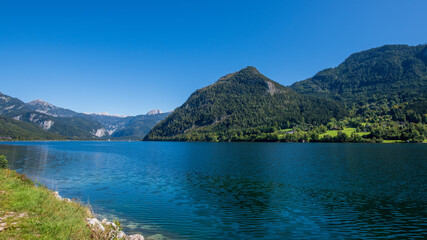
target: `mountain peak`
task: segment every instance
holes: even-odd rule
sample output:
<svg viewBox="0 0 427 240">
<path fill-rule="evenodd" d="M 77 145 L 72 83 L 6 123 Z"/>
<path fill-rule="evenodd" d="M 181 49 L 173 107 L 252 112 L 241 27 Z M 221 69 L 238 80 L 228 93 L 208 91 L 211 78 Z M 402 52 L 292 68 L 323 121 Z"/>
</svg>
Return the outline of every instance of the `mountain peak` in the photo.
<svg viewBox="0 0 427 240">
<path fill-rule="evenodd" d="M 260 74 L 260 73 L 255 67 L 251 66 L 247 66 L 246 68 L 240 70 L 239 72 L 245 72 L 255 74 Z"/>
<path fill-rule="evenodd" d="M 30 105 L 39 105 L 48 106 L 52 106 L 53 108 L 53 105 L 49 103 L 39 99 L 35 99 L 37 100 L 34 100 L 28 103 Z"/>
<path fill-rule="evenodd" d="M 107 112 L 91 113 L 89 113 L 83 112 L 83 114 L 89 115 L 102 116 L 117 117 L 123 118 L 130 117 L 129 115 L 123 115 L 115 114 L 111 114 Z"/>
<path fill-rule="evenodd" d="M 149 115 L 153 115 L 162 113 L 162 111 L 158 109 L 155 109 L 150 111 L 146 114 Z"/>
<path fill-rule="evenodd" d="M 46 102 L 40 99 L 36 99 L 30 102 L 39 103 L 46 103 Z"/>
<path fill-rule="evenodd" d="M 76 115 L 77 113 L 71 110 L 58 107 L 52 104 L 39 99 L 37 99 L 27 103 L 28 107 L 37 112 L 43 113 L 51 116 L 58 117 L 71 117 Z"/>
<path fill-rule="evenodd" d="M 228 74 L 220 78 L 218 81 L 226 81 L 237 77 L 242 78 L 251 78 L 255 76 L 260 76 L 264 77 L 256 68 L 252 66 L 248 66 L 248 67 L 242 69 L 236 72 Z"/>
<path fill-rule="evenodd" d="M 248 139 L 254 129 L 261 131 L 267 127 L 280 126 L 284 128 L 293 124 L 317 122 L 324 123 L 333 117 L 340 117 L 345 113 L 341 106 L 328 100 L 318 99 L 313 99 L 289 90 L 285 87 L 264 76 L 255 67 L 247 67 L 241 70 L 223 77 L 216 82 L 192 93 L 185 103 L 175 110 L 173 114 L 169 115 L 166 120 L 161 122 L 154 127 L 147 136 L 145 140 L 170 140 L 211 141 L 210 137 L 222 141 L 228 141 L 241 133 L 248 132 Z"/>
</svg>

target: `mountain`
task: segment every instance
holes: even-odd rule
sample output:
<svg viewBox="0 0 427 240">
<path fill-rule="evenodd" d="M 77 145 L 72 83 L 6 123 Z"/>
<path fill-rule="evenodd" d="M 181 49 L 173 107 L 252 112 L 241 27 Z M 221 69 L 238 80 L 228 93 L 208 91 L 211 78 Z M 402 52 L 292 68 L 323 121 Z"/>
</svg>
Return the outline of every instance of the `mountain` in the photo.
<svg viewBox="0 0 427 240">
<path fill-rule="evenodd" d="M 133 116 L 120 117 L 111 115 L 95 114 L 94 114 L 83 113 L 78 115 L 79 117 L 92 120 L 100 123 L 105 129 L 107 134 L 110 136 L 116 131 L 120 129 L 122 129 L 127 126 L 130 120 L 134 118 Z"/>
<path fill-rule="evenodd" d="M 39 111 L 35 110 L 37 102 L 31 105 L 27 104 L 16 98 L 0 93 L 0 115 L 8 116 L 16 120 L 30 123 L 47 131 L 56 134 L 61 135 L 70 139 L 94 139 L 103 136 L 103 132 L 105 131 L 100 123 L 87 119 L 75 117 L 58 117 L 49 114 L 49 112 L 54 110 L 56 107 L 47 103 L 39 105 L 45 105 L 46 108 L 38 109 Z M 47 109 L 51 110 L 44 112 L 43 111 Z"/>
<path fill-rule="evenodd" d="M 86 131 L 92 132 L 95 137 L 107 137 L 111 135 L 115 130 L 124 128 L 127 124 L 133 117 L 125 116 L 111 115 L 107 113 L 78 113 L 74 111 L 55 106 L 51 104 L 41 100 L 35 100 L 26 104 L 32 109 L 37 112 L 44 113 L 51 116 L 56 117 L 63 117 L 76 119 L 77 118 L 83 119 L 87 119 L 87 121 L 92 121 L 97 124 L 96 129 L 86 129 Z M 87 125 L 84 121 L 81 123 Z"/>
<path fill-rule="evenodd" d="M 64 140 L 65 137 L 55 134 L 46 131 L 41 128 L 29 123 L 16 120 L 6 116 L 0 114 L 0 140 Z"/>
<path fill-rule="evenodd" d="M 71 110 L 58 107 L 55 106 L 51 104 L 41 100 L 35 100 L 28 103 L 27 104 L 28 108 L 29 107 L 35 111 L 42 113 L 44 113 L 51 116 L 58 117 L 73 117 L 79 114 Z"/>
<path fill-rule="evenodd" d="M 313 77 L 306 80 L 294 83 L 291 88 L 300 93 L 321 97 L 325 97 L 345 103 L 349 107 L 353 104 L 360 106 L 371 104 L 384 104 L 390 107 L 397 104 L 406 103 L 413 109 L 421 114 L 426 113 L 427 104 L 426 100 L 427 86 L 427 44 L 415 46 L 399 45 L 387 45 L 353 54 L 337 67 L 324 70 L 318 73 Z"/>
<path fill-rule="evenodd" d="M 20 100 L 0 93 L 0 115 L 8 116 L 16 120 L 30 123 L 37 127 L 54 134 L 53 136 L 60 135 L 69 139 L 104 139 L 108 138 L 119 139 L 142 139 L 150 130 L 153 126 L 166 117 L 170 113 L 162 113 L 158 109 L 150 111 L 147 115 L 129 116 L 124 116 L 112 115 L 105 113 L 96 113 L 90 114 L 84 113 L 80 113 L 67 109 L 59 107 L 41 100 L 35 100 L 26 104 Z M 23 135 L 28 136 L 28 134 Z"/>
<path fill-rule="evenodd" d="M 158 109 L 152 110 L 147 113 L 147 115 L 127 116 L 112 115 L 107 113 L 80 113 L 67 109 L 61 108 L 40 100 L 35 100 L 27 104 L 30 108 L 37 112 L 46 114 L 55 117 L 64 117 L 60 119 L 68 119 L 68 121 L 80 126 L 82 128 L 84 128 L 84 132 L 89 134 L 90 136 L 100 138 L 125 139 L 133 139 L 135 140 L 142 139 L 159 121 L 164 119 L 169 113 L 164 114 Z M 86 138 L 89 136 L 78 136 L 82 138 Z"/>
<path fill-rule="evenodd" d="M 170 113 L 162 113 L 161 110 L 157 109 L 149 111 L 146 115 L 128 116 L 111 115 L 105 112 L 103 113 L 80 113 L 67 109 L 61 108 L 40 100 L 35 100 L 29 103 L 28 102 L 29 107 L 38 112 L 47 114 L 51 116 L 69 117 L 75 121 L 78 119 L 87 119 L 102 124 L 97 126 L 96 131 L 89 128 L 85 129 L 97 137 L 104 138 L 108 137 L 114 139 L 131 139 L 135 140 L 142 139 L 157 123 L 165 118 Z M 86 123 L 82 121 L 80 124 L 84 125 Z"/>
<path fill-rule="evenodd" d="M 25 103 L 20 100 L 16 98 L 11 97 L 0 92 L 0 115 L 5 115 L 18 111 L 30 111 L 32 110 L 28 108 Z"/>
<path fill-rule="evenodd" d="M 149 114 L 145 115 L 139 115 L 134 117 L 128 122 L 126 126 L 116 131 L 112 134 L 112 138 L 125 139 L 143 139 L 150 131 L 154 126 L 167 117 L 171 113 L 165 113 Z"/>
<path fill-rule="evenodd" d="M 163 113 L 159 110 L 153 110 L 145 115 L 129 116 L 120 116 L 104 114 L 82 114 L 84 118 L 93 119 L 91 120 L 97 121 L 102 124 L 105 129 L 112 139 L 128 139 L 139 140 L 144 138 L 152 128 L 159 122 L 168 116 L 171 113 Z"/>
<path fill-rule="evenodd" d="M 105 136 L 106 131 L 100 123 L 87 119 L 75 117 L 54 117 L 46 114 L 33 111 L 19 111 L 17 112 L 13 112 L 7 115 L 17 120 L 28 122 L 38 126 L 49 132 L 61 135 L 66 137 L 70 139 L 84 139 L 89 140 Z"/>
<path fill-rule="evenodd" d="M 326 123 L 331 117 L 340 118 L 345 115 L 345 111 L 339 103 L 333 101 L 300 94 L 269 79 L 263 75 L 255 67 L 248 67 L 237 72 L 226 75 L 213 84 L 194 92 L 185 103 L 152 129 L 145 139 L 150 140 L 157 140 L 224 141 L 236 139 L 246 140 L 250 138 L 254 138 L 261 133 L 267 133 L 279 128 L 283 129 L 301 123 Z"/>
<path fill-rule="evenodd" d="M 155 109 L 150 111 L 146 114 L 149 115 L 161 114 L 162 112 L 162 111 L 158 109 Z"/>
</svg>

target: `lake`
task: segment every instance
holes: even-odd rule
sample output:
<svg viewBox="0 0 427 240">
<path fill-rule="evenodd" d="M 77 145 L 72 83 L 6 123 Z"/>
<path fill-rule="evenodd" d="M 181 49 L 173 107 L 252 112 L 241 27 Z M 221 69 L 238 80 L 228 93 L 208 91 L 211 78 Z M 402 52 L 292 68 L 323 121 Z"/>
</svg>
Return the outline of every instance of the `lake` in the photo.
<svg viewBox="0 0 427 240">
<path fill-rule="evenodd" d="M 146 142 L 20 142 L 0 144 L 0 154 L 6 155 L 12 168 L 57 191 L 64 197 L 76 198 L 90 205 L 100 218 L 119 219 L 125 226 L 126 233 L 141 233 L 145 236 L 160 234 L 172 239 L 361 239 L 382 237 L 401 238 L 423 238 L 427 236 L 427 144 L 376 144 L 228 143 Z"/>
</svg>

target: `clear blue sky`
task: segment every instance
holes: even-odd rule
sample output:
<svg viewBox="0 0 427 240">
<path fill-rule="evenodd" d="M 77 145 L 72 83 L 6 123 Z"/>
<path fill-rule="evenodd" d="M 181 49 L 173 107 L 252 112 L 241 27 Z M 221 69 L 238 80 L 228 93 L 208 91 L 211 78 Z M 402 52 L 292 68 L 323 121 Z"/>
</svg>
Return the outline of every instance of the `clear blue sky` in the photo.
<svg viewBox="0 0 427 240">
<path fill-rule="evenodd" d="M 40 99 L 81 112 L 106 112 L 125 115 L 141 114 L 155 108 L 165 111 L 172 110 L 182 104 L 192 92 L 214 82 L 221 76 L 248 66 L 255 66 L 266 76 L 284 85 L 310 77 L 320 70 L 337 65 L 352 53 L 386 44 L 403 44 L 416 45 L 427 43 L 427 0 L 313 1 L 161 1 L 5 1 L 0 1 L 0 92 L 28 101 Z"/>
</svg>

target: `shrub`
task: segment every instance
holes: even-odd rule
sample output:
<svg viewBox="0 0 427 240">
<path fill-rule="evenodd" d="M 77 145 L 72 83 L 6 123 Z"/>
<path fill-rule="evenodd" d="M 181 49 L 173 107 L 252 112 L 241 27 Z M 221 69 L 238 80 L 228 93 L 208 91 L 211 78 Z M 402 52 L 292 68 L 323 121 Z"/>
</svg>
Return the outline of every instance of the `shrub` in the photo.
<svg viewBox="0 0 427 240">
<path fill-rule="evenodd" d="M 0 158 L 0 169 L 4 169 L 7 168 L 8 162 L 5 156 L 3 155 L 1 155 Z"/>
</svg>

